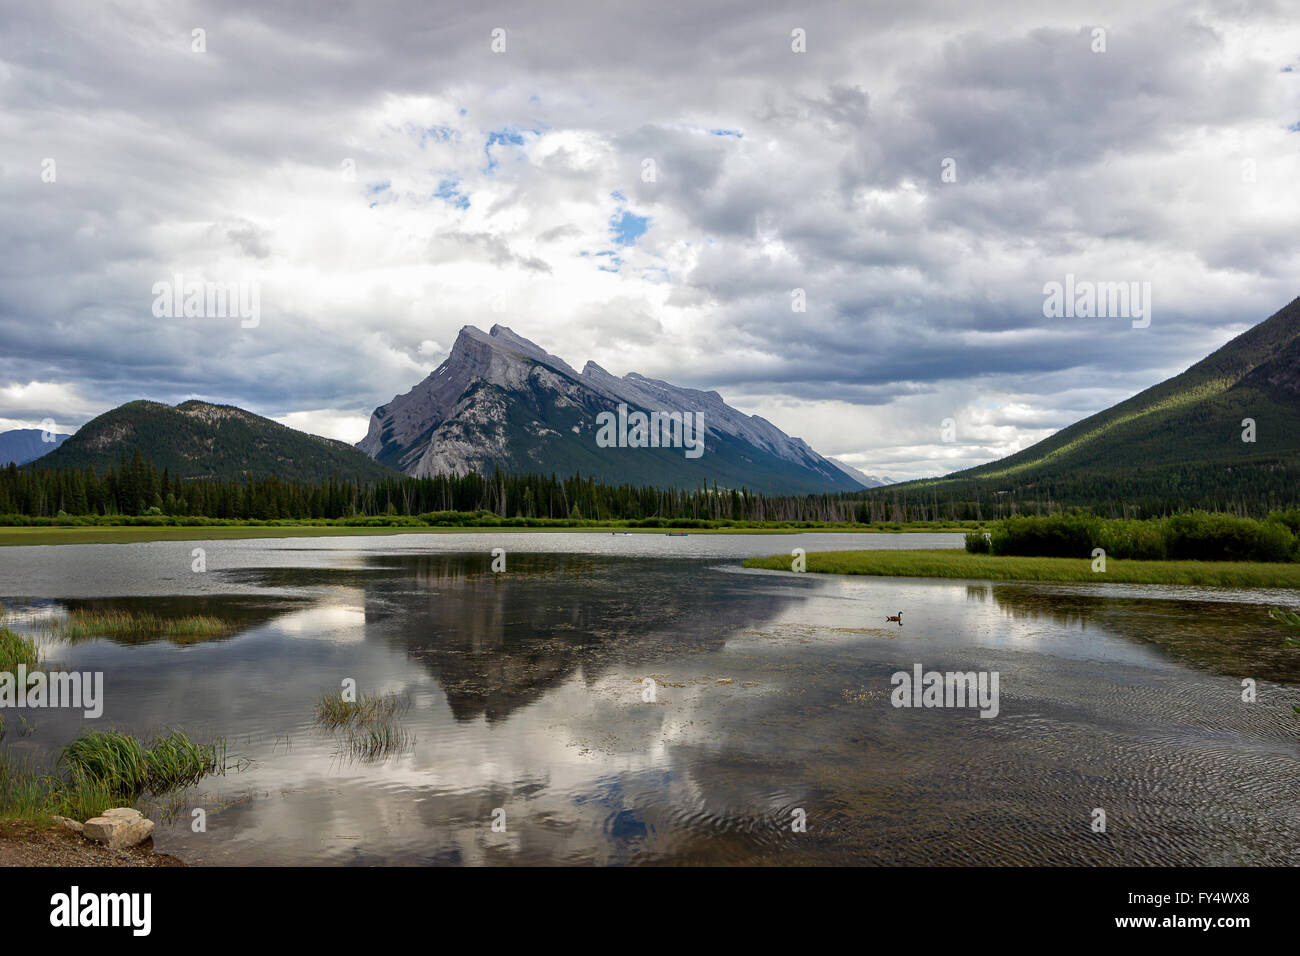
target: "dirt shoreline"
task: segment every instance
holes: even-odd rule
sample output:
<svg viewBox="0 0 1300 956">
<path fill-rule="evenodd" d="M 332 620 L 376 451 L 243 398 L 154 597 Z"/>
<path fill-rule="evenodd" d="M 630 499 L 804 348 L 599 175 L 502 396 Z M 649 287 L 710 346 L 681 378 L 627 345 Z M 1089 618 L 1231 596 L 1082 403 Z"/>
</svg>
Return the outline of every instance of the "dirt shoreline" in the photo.
<svg viewBox="0 0 1300 956">
<path fill-rule="evenodd" d="M 186 866 L 178 857 L 152 851 L 152 840 L 133 848 L 112 850 L 61 827 L 42 829 L 20 821 L 0 822 L 0 867 L 167 867 Z"/>
</svg>

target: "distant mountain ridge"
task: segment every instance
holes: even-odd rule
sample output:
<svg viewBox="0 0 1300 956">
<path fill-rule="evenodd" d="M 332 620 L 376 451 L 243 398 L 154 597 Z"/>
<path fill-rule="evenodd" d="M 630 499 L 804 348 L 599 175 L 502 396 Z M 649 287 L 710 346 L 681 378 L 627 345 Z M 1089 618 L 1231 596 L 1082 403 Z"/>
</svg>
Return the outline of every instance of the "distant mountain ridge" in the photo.
<svg viewBox="0 0 1300 956">
<path fill-rule="evenodd" d="M 44 437 L 47 433 L 41 429 L 15 429 L 0 433 L 0 468 L 11 464 L 22 465 L 47 455 L 71 436 L 65 434 L 48 433 L 53 441 L 46 441 Z"/>
<path fill-rule="evenodd" d="M 827 459 L 866 488 L 878 487 L 895 483 L 893 479 L 886 476 L 877 476 L 869 475 L 854 467 L 844 462 L 834 458 Z"/>
<path fill-rule="evenodd" d="M 318 481 L 332 477 L 369 481 L 397 477 L 396 473 L 343 442 L 304 433 L 237 407 L 192 400 L 173 406 L 141 399 L 119 406 L 86 423 L 60 447 L 29 467 L 56 469 L 94 469 L 100 474 L 139 451 L 144 458 L 177 479 L 215 478 L 223 480 L 275 476 L 293 480 Z"/>
<path fill-rule="evenodd" d="M 463 327 L 447 359 L 420 384 L 374 411 L 367 435 L 356 447 L 377 460 L 413 477 L 452 472 L 579 473 L 610 483 L 687 487 L 716 482 L 719 486 L 782 493 L 806 493 L 860 490 L 864 485 L 850 473 L 760 417 L 746 415 L 728 406 L 717 392 L 683 388 L 634 373 L 618 378 L 590 361 L 581 372 L 505 327 L 497 324 L 487 334 L 471 325 Z M 700 413 L 706 427 L 705 453 L 697 459 L 687 458 L 680 448 L 599 447 L 597 440 L 598 416 L 623 404 L 631 411 Z"/>
</svg>

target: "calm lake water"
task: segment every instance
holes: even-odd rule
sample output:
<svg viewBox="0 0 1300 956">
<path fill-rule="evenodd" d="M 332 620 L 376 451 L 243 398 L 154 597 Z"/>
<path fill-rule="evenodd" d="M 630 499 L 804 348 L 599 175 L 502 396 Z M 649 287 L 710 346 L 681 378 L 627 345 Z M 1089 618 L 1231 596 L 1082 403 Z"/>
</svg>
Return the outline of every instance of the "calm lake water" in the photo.
<svg viewBox="0 0 1300 956">
<path fill-rule="evenodd" d="M 1300 864 L 1300 651 L 1286 649 L 1267 607 L 1300 604 L 1300 593 L 1112 585 L 1073 586 L 875 578 L 842 579 L 740 569 L 743 556 L 862 547 L 960 547 L 961 535 L 642 535 L 517 533 L 423 535 L 0 548 L 0 596 L 14 627 L 42 635 L 40 620 L 85 607 L 215 615 L 238 623 L 232 636 L 197 644 L 41 641 L 52 668 L 105 673 L 105 715 L 93 722 L 76 711 L 23 711 L 34 732 L 18 737 L 16 711 L 6 711 L 9 753 L 51 767 L 60 747 L 87 727 L 118 728 L 146 737 L 179 726 L 198 739 L 223 736 L 247 767 L 140 806 L 160 821 L 154 845 L 195 864 Z M 314 722 L 315 703 L 351 677 L 362 692 L 400 696 L 396 749 L 373 759 Z M 891 674 L 923 670 L 999 672 L 999 714 L 987 720 L 972 708 L 894 708 Z M 1256 680 L 1258 702 L 1242 703 L 1242 678 Z M 191 832 L 192 809 L 207 810 L 207 832 Z M 206 550 L 207 572 L 191 571 L 193 548 Z M 506 548 L 506 572 L 491 571 L 494 547 Z M 1106 811 L 1105 833 L 1092 832 L 1095 808 Z M 655 701 L 642 699 L 647 677 L 656 683 Z M 902 609 L 903 626 L 884 622 Z"/>
</svg>

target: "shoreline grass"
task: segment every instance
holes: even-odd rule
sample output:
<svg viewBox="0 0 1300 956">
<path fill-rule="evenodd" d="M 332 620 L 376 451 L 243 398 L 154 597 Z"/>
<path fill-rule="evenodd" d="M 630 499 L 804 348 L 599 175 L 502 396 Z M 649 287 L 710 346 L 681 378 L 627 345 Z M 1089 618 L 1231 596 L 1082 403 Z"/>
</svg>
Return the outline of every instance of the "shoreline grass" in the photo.
<svg viewBox="0 0 1300 956">
<path fill-rule="evenodd" d="M 1078 583 L 1119 583 L 1268 588 L 1300 588 L 1300 564 L 1210 561 L 1158 561 L 1108 559 L 1105 572 L 1092 572 L 1092 558 L 995 556 L 948 549 L 815 552 L 806 555 L 806 572 L 827 574 Z M 745 568 L 791 571 L 792 558 L 786 554 L 744 560 Z"/>
<path fill-rule="evenodd" d="M 242 539 L 422 534 L 596 533 L 619 533 L 661 535 L 671 531 L 686 531 L 689 535 L 728 534 L 876 533 L 885 534 L 918 533 L 961 533 L 979 529 L 975 523 L 942 525 L 887 523 L 875 525 L 839 524 L 811 525 L 798 524 L 757 527 L 735 526 L 711 527 L 632 527 L 616 524 L 533 527 L 508 525 L 424 526 L 342 525 L 301 524 L 161 525 L 155 526 L 121 525 L 76 526 L 70 525 L 0 526 L 0 546 L 51 546 L 73 544 L 122 544 L 164 541 L 238 540 Z"/>
<path fill-rule="evenodd" d="M 73 781 L 82 780 L 100 784 L 119 796 L 134 799 L 143 793 L 159 794 L 191 785 L 206 776 L 226 772 L 226 745 L 223 739 L 207 744 L 200 744 L 192 740 L 181 730 L 174 730 L 153 739 L 147 748 L 137 738 L 117 730 L 87 732 L 63 748 L 58 764 L 67 767 Z"/>
<path fill-rule="evenodd" d="M 40 772 L 6 752 L 0 752 L 0 820 L 20 820 L 37 825 L 48 825 L 55 814 L 83 821 L 116 806 L 130 806 L 144 793 L 158 795 L 193 785 L 208 775 L 224 775 L 229 768 L 224 738 L 203 745 L 192 740 L 181 730 L 174 730 L 153 739 L 147 747 L 138 739 L 120 731 L 89 731 L 63 748 L 56 765 L 60 772 Z"/>
</svg>

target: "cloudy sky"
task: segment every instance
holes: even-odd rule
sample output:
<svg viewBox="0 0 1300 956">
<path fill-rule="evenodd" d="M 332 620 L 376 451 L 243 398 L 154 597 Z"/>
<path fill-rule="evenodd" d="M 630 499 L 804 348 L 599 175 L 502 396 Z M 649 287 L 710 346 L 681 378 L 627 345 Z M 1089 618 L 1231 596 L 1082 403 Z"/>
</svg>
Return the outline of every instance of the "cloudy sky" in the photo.
<svg viewBox="0 0 1300 956">
<path fill-rule="evenodd" d="M 372 409 L 413 386 L 443 359 L 461 326 L 503 324 L 567 360 L 704 388 L 870 473 L 902 478 L 941 473 L 1005 455 L 1177 372 L 1300 295 L 1300 19 L 1291 3 L 702 3 L 317 3 L 51 2 L 6 5 L 0 25 L 0 430 L 54 419 L 67 432 L 122 401 L 203 399 L 239 405 L 303 429 L 357 442 Z M 1045 318 L 1043 285 L 1070 275 L 1081 281 L 1151 283 L 1151 325 L 1138 329 L 1126 318 Z M 259 319 L 156 316 L 154 287 L 176 276 L 258 290 Z"/>
</svg>

